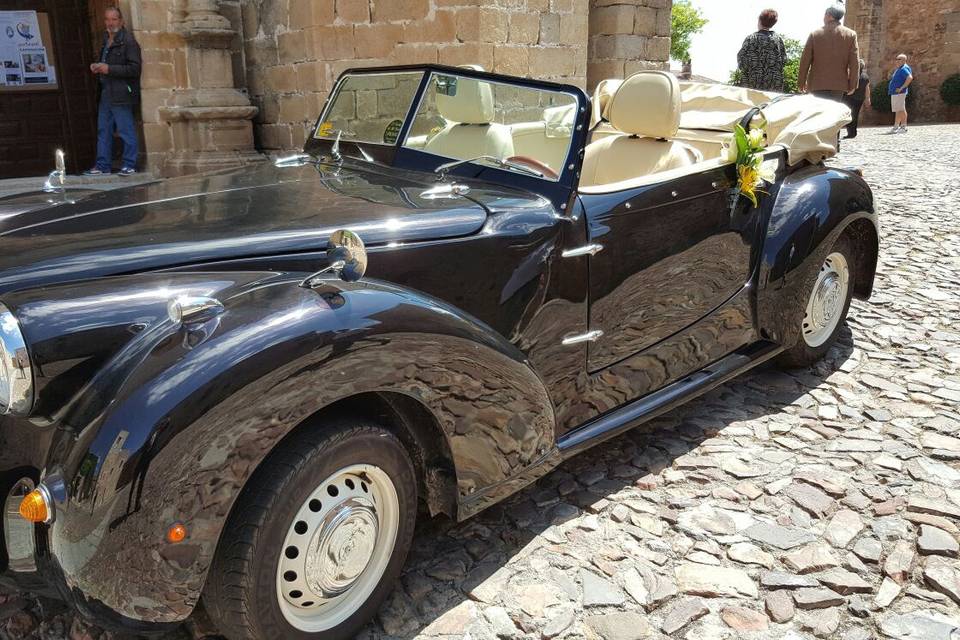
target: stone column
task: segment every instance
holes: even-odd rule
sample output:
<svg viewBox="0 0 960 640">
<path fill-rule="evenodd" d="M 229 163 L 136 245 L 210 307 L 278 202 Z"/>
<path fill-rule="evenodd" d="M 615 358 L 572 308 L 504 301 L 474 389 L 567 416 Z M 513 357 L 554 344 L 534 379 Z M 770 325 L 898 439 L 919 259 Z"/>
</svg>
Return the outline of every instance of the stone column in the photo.
<svg viewBox="0 0 960 640">
<path fill-rule="evenodd" d="M 668 69 L 672 0 L 620 0 L 613 2 L 606 0 L 589 0 L 589 53 L 587 69 L 587 87 L 591 92 L 601 80 L 609 78 L 624 78 L 638 71 L 648 69 Z"/>
<path fill-rule="evenodd" d="M 186 45 L 186 87 L 176 90 L 165 105 L 158 109 L 161 119 L 170 123 L 173 135 L 173 152 L 167 155 L 162 171 L 164 175 L 179 175 L 222 168 L 264 159 L 254 148 L 252 119 L 258 111 L 245 94 L 235 88 L 230 49 L 237 35 L 227 18 L 220 14 L 217 0 L 185 0 L 179 0 L 174 6 L 173 19 L 177 21 L 174 26 L 184 38 Z"/>
</svg>

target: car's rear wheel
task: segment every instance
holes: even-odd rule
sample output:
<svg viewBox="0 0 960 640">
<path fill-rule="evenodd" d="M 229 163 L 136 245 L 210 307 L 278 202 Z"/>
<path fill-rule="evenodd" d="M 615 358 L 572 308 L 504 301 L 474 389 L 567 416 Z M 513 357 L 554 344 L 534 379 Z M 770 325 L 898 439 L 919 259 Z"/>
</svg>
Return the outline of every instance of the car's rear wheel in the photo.
<svg viewBox="0 0 960 640">
<path fill-rule="evenodd" d="M 209 575 L 204 597 L 207 610 L 222 632 L 233 640 L 269 638 L 316 639 L 350 638 L 374 615 L 401 570 L 412 536 L 416 512 L 416 477 L 405 447 L 389 431 L 377 426 L 339 424 L 322 435 L 300 433 L 268 457 L 248 483 L 229 519 Z"/>
<path fill-rule="evenodd" d="M 829 350 L 836 340 L 847 314 L 852 296 L 854 255 L 850 241 L 846 236 L 841 236 L 836 242 L 822 264 L 810 287 L 801 323 L 801 337 L 795 345 L 780 356 L 779 361 L 782 365 L 790 367 L 801 367 L 810 365 L 820 360 Z"/>
</svg>

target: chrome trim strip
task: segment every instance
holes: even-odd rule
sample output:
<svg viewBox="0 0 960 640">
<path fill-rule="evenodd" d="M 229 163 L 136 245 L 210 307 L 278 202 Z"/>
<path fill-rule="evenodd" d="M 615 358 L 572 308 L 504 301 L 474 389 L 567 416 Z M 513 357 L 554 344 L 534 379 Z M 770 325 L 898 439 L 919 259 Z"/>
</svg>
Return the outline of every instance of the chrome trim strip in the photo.
<svg viewBox="0 0 960 640">
<path fill-rule="evenodd" d="M 594 255 L 598 253 L 603 249 L 603 245 L 595 243 L 571 249 L 565 250 L 561 254 L 563 258 L 579 257 L 586 255 Z"/>
<path fill-rule="evenodd" d="M 32 573 L 38 571 L 35 557 L 36 547 L 34 532 L 34 524 L 21 517 L 19 513 L 19 507 L 24 497 L 36 488 L 32 479 L 25 477 L 17 481 L 7 494 L 4 505 L 3 522 L 3 542 L 6 546 L 8 557 L 8 569 L 15 573 Z"/>
<path fill-rule="evenodd" d="M 456 183 L 442 183 L 429 188 L 423 191 L 419 194 L 421 198 L 431 200 L 436 199 L 461 197 L 470 192 L 470 188 L 468 185 Z"/>
<path fill-rule="evenodd" d="M 602 330 L 597 329 L 581 334 L 569 335 L 563 338 L 562 343 L 565 346 L 577 344 L 585 342 L 593 342 L 600 338 L 603 334 Z"/>
<path fill-rule="evenodd" d="M 43 500 L 47 512 L 47 516 L 43 523 L 48 525 L 54 522 L 55 516 L 55 508 L 50 489 L 41 481 L 36 488 L 36 489 L 40 494 Z"/>
<path fill-rule="evenodd" d="M 0 415 L 11 413 L 23 416 L 29 413 L 33 405 L 33 378 L 31 362 L 26 343 L 18 322 L 14 315 L 7 307 L 0 303 Z"/>
</svg>

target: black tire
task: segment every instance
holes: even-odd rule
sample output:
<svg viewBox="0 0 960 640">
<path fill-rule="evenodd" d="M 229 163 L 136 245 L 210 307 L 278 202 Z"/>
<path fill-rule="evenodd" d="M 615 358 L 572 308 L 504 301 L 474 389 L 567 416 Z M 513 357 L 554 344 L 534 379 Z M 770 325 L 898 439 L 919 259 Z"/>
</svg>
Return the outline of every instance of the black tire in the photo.
<svg viewBox="0 0 960 640">
<path fill-rule="evenodd" d="M 390 593 L 403 566 L 412 539 L 417 510 L 417 483 L 414 468 L 404 447 L 392 433 L 381 427 L 367 423 L 338 421 L 293 435 L 269 455 L 247 483 L 229 517 L 208 576 L 203 596 L 206 610 L 221 632 L 232 640 L 319 640 L 351 639 L 365 623 L 373 618 L 382 602 Z M 348 618 L 333 628 L 319 632 L 305 632 L 289 623 L 281 608 L 277 591 L 277 570 L 279 557 L 294 517 L 315 488 L 337 471 L 353 464 L 375 465 L 387 474 L 395 487 L 399 504 L 399 515 L 394 549 L 382 577 L 372 592 Z"/>
<path fill-rule="evenodd" d="M 781 354 L 777 359 L 777 364 L 785 368 L 801 368 L 809 366 L 821 360 L 827 353 L 836 341 L 843 327 L 849 308 L 855 283 L 854 279 L 856 258 L 852 243 L 848 236 L 841 235 L 827 254 L 840 253 L 846 260 L 849 272 L 849 279 L 840 317 L 829 337 L 821 344 L 814 347 L 809 345 L 803 335 L 802 327 L 804 320 L 806 306 L 818 280 L 819 272 L 815 273 L 807 285 L 801 303 L 805 307 L 798 310 L 797 321 L 801 326 L 801 332 L 795 345 Z"/>
</svg>

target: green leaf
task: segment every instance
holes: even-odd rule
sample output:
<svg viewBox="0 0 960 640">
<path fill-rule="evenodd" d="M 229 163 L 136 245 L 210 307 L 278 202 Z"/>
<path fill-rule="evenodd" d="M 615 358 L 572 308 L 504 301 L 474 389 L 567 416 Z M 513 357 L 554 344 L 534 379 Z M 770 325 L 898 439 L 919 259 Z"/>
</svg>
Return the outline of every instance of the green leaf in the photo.
<svg viewBox="0 0 960 640">
<path fill-rule="evenodd" d="M 740 124 L 736 124 L 734 134 L 735 141 L 738 149 L 738 156 L 748 151 L 749 149 L 749 145 L 747 135 L 744 129 Z"/>
</svg>

